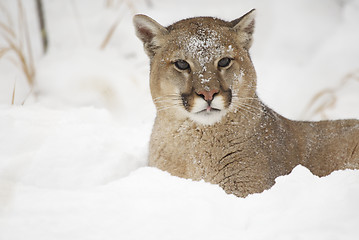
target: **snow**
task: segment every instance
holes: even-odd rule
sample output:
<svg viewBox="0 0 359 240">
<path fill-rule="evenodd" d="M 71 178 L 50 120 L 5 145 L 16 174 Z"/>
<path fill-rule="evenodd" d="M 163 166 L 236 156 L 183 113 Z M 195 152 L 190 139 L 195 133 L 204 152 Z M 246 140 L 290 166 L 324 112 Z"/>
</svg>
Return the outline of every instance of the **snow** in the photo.
<svg viewBox="0 0 359 240">
<path fill-rule="evenodd" d="M 120 178 L 104 185 L 74 190 L 67 189 L 41 188 L 30 185 L 20 185 L 13 189 L 7 188 L 15 199 L 4 199 L 1 222 L 0 231 L 4 239 L 44 239 L 48 238 L 67 239 L 234 239 L 356 239 L 358 235 L 357 224 L 359 220 L 358 210 L 359 190 L 359 175 L 354 171 L 337 172 L 326 178 L 317 178 L 303 167 L 296 167 L 290 176 L 277 178 L 277 183 L 271 190 L 242 199 L 224 193 L 219 187 L 203 182 L 195 182 L 170 176 L 169 174 L 153 168 L 143 167 L 124 178 Z"/>
<path fill-rule="evenodd" d="M 188 36 L 184 35 L 182 41 L 180 38 L 180 44 L 186 47 L 185 51 L 194 59 L 198 59 L 200 65 L 202 69 L 199 73 L 202 73 L 206 71 L 205 65 L 213 61 L 214 57 L 218 56 L 225 51 L 219 43 L 221 37 L 216 31 L 208 28 L 198 29 L 195 36 Z M 211 36 L 211 39 L 206 39 L 205 36 Z M 218 48 L 214 47 L 218 46 Z"/>
<path fill-rule="evenodd" d="M 301 166 L 296 167 L 291 174 L 277 178 L 276 183 L 270 190 L 241 199 L 227 194 L 218 186 L 174 177 L 155 168 L 146 167 L 148 144 L 155 113 L 148 86 L 149 62 L 140 42 L 135 36 L 131 18 L 134 13 L 146 13 L 164 26 L 186 17 L 209 15 L 229 20 L 236 19 L 253 8 L 257 9 L 257 26 L 251 53 L 258 75 L 258 93 L 264 102 L 286 117 L 302 119 L 304 110 L 312 97 L 323 89 L 336 89 L 346 75 L 352 73 L 354 77 L 335 94 L 335 106 L 324 113 L 330 118 L 359 118 L 358 103 L 359 82 L 354 80 L 358 75 L 359 50 L 358 45 L 359 1 L 318 0 L 274 1 L 223 0 L 220 5 L 215 1 L 135 1 L 113 1 L 112 7 L 105 7 L 107 1 L 45 1 L 44 6 L 46 14 L 50 45 L 47 55 L 42 55 L 33 1 L 23 1 L 30 30 L 36 68 L 36 86 L 28 98 L 30 89 L 21 71 L 6 58 L 0 60 L 0 239 L 188 239 L 357 239 L 359 234 L 359 170 L 337 171 L 326 177 L 318 178 Z M 105 49 L 99 49 L 110 28 L 120 18 L 119 24 Z M 16 25 L 17 1 L 6 1 L 3 5 L 8 8 Z M 16 85 L 15 105 L 10 105 L 15 81 Z M 319 119 L 322 115 L 316 114 L 310 119 Z"/>
</svg>

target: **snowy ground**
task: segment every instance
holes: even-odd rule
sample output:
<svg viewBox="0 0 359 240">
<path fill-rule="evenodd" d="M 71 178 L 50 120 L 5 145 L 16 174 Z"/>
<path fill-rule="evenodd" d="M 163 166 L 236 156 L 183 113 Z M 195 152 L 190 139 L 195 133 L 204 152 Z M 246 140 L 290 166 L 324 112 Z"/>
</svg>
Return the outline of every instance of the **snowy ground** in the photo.
<svg viewBox="0 0 359 240">
<path fill-rule="evenodd" d="M 139 40 L 135 37 L 131 18 L 134 13 L 145 13 L 165 25 L 186 17 L 204 15 L 212 15 L 228 20 L 235 19 L 254 7 L 259 11 L 252 56 L 259 78 L 259 96 L 270 106 L 285 116 L 294 119 L 320 119 L 323 115 L 303 114 L 311 98 L 323 89 L 336 88 L 348 73 L 359 75 L 359 31 L 359 4 L 358 0 L 236 1 L 169 1 L 162 0 L 116 1 L 85 0 L 69 1 L 48 1 L 44 1 L 50 45 L 47 55 L 42 55 L 33 1 L 23 1 L 30 31 L 37 73 L 35 90 L 27 99 L 29 88 L 22 73 L 6 58 L 0 58 L 0 239 L 188 239 L 359 239 L 359 171 L 340 171 L 323 178 L 314 177 L 305 167 L 298 166 L 290 175 L 278 178 L 275 187 L 263 193 L 251 195 L 244 199 L 225 194 L 220 188 L 214 185 L 177 178 L 153 168 L 146 167 L 147 145 L 155 113 L 148 89 L 148 62 Z M 336 101 L 334 106 L 323 113 L 330 118 L 359 118 L 359 82 L 352 79 L 344 87 L 335 92 Z M 119 25 L 105 49 L 99 48 L 116 19 L 120 19 Z M 16 23 L 17 1 L 0 1 L 1 5 L 8 8 Z M 15 106 L 10 105 L 15 81 L 16 85 Z M 321 101 L 329 100 L 332 95 L 326 95 Z M 112 6 L 106 7 L 106 2 L 113 2 Z"/>
</svg>

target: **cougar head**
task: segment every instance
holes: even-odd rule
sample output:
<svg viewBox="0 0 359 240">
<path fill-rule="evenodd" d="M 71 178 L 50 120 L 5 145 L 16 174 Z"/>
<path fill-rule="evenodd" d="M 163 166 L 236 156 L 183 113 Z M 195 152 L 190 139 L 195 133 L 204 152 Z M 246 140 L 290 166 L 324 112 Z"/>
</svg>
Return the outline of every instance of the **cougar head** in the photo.
<svg viewBox="0 0 359 240">
<path fill-rule="evenodd" d="M 167 27 L 162 26 L 152 19 L 144 15 L 135 15 L 134 22 L 137 36 L 142 40 L 146 52 L 150 59 L 151 70 L 150 75 L 150 85 L 152 97 L 157 109 L 157 113 L 166 112 L 177 118 L 189 118 L 200 124 L 213 124 L 219 121 L 230 111 L 237 111 L 241 102 L 254 97 L 255 93 L 256 79 L 255 72 L 248 51 L 251 46 L 254 27 L 254 19 L 255 11 L 253 10 L 240 18 L 229 22 L 210 17 L 199 17 L 182 20 Z"/>
</svg>

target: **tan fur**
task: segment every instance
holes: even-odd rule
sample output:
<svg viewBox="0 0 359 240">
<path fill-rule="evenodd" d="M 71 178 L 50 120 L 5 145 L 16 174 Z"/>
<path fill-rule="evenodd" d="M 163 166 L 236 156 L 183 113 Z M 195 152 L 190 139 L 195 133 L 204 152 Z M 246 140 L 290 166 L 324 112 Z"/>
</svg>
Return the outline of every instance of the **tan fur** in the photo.
<svg viewBox="0 0 359 240">
<path fill-rule="evenodd" d="M 220 185 L 226 192 L 242 197 L 268 189 L 273 185 L 276 177 L 289 174 L 296 165 L 300 164 L 310 169 L 315 175 L 324 176 L 338 169 L 359 169 L 359 120 L 347 120 L 312 122 L 291 121 L 281 116 L 263 104 L 256 95 L 256 74 L 248 52 L 252 42 L 252 35 L 254 28 L 254 10 L 240 18 L 230 22 L 208 17 L 193 18 L 180 21 L 166 28 L 144 15 L 135 15 L 134 20 L 137 35 L 144 43 L 145 49 L 151 60 L 150 84 L 152 97 L 157 109 L 157 114 L 150 142 L 149 165 L 157 167 L 179 177 L 201 180 Z M 185 60 L 191 67 L 186 70 L 177 69 L 174 63 L 179 60 Z M 231 65 L 223 68 L 218 66 L 218 62 L 225 57 L 232 58 Z M 215 91 L 212 102 L 206 102 L 208 94 Z M 196 110 L 205 109 L 200 113 Z"/>
</svg>

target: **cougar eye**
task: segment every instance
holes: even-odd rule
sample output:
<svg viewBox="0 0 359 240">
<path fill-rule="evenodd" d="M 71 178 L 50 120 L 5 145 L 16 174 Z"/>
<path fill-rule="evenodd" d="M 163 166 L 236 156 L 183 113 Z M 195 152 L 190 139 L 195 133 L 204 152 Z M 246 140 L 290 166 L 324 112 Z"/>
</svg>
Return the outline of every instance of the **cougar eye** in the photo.
<svg viewBox="0 0 359 240">
<path fill-rule="evenodd" d="M 189 63 L 184 60 L 178 60 L 175 62 L 174 63 L 177 69 L 178 68 L 180 70 L 186 70 L 190 68 L 190 67 Z"/>
<path fill-rule="evenodd" d="M 218 61 L 218 67 L 223 68 L 228 67 L 231 62 L 231 59 L 227 57 L 225 57 Z"/>
</svg>

